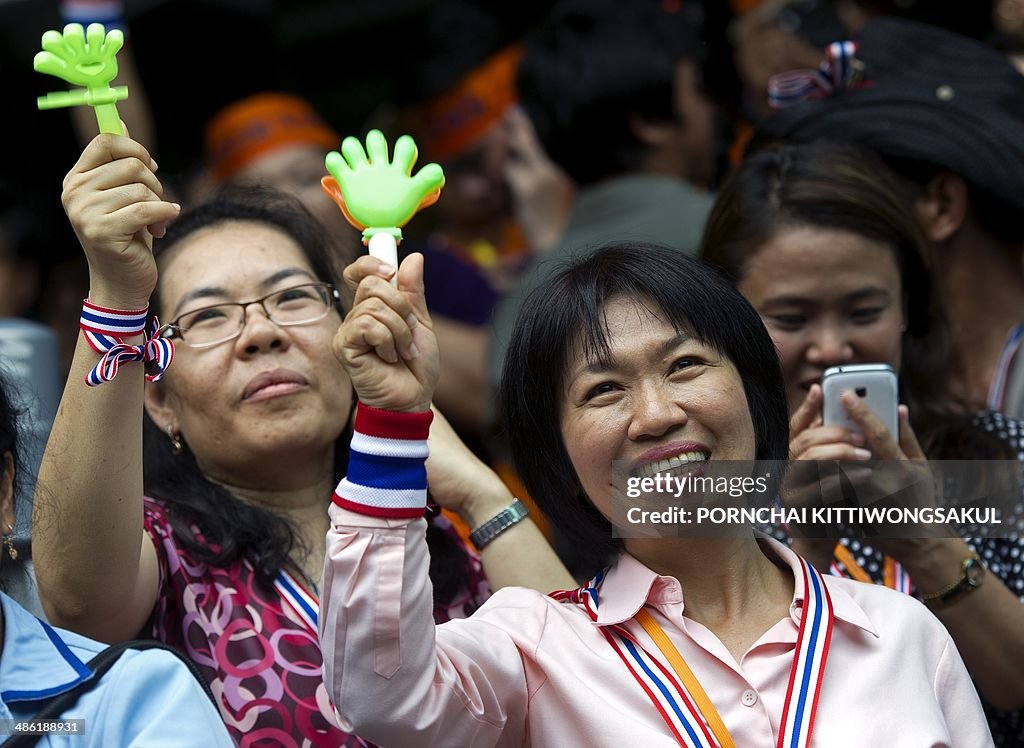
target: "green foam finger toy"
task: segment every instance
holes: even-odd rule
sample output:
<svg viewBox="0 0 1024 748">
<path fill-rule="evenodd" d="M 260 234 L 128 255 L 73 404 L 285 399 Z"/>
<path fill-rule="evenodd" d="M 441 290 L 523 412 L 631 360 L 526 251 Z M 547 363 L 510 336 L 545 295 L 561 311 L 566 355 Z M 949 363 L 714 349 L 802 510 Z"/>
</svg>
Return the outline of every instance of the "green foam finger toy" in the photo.
<svg viewBox="0 0 1024 748">
<path fill-rule="evenodd" d="M 37 53 L 33 62 L 35 71 L 57 77 L 81 88 L 51 93 L 36 99 L 39 110 L 86 105 L 94 107 L 100 132 L 121 135 L 125 134 L 115 103 L 128 97 L 128 91 L 126 86 L 111 87 L 110 82 L 116 77 L 118 70 L 116 55 L 125 42 L 123 32 L 119 30 L 106 31 L 103 25 L 94 22 L 85 29 L 80 24 L 72 23 L 64 27 L 63 33 L 53 30 L 45 32 L 42 37 L 42 51 Z"/>
<path fill-rule="evenodd" d="M 444 183 L 442 167 L 434 163 L 424 165 L 414 176 L 412 172 L 418 154 L 416 144 L 410 136 L 404 134 L 395 142 L 393 159 L 389 160 L 388 145 L 380 130 L 372 130 L 367 134 L 365 149 L 357 138 L 349 137 L 342 142 L 341 152 L 333 151 L 326 156 L 325 164 L 330 175 L 322 178 L 321 183 L 325 191 L 339 206 L 349 223 L 363 232 L 363 242 L 368 245 L 371 255 L 397 267 L 397 244 L 402 238 L 401 228 L 420 210 L 437 202 Z"/>
</svg>

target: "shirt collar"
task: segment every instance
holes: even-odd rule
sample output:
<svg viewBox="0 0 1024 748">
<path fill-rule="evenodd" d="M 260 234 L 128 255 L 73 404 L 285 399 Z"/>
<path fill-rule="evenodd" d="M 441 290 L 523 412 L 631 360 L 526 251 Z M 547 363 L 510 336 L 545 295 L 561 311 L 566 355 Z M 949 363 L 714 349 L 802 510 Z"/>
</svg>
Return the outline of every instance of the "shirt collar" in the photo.
<svg viewBox="0 0 1024 748">
<path fill-rule="evenodd" d="M 3 610 L 4 622 L 3 653 L 0 657 L 0 681 L 3 685 L 0 698 L 4 702 L 41 700 L 62 693 L 91 677 L 92 672 L 69 648 L 54 629 L 25 610 L 6 594 L 0 593 L 0 605 Z"/>
<path fill-rule="evenodd" d="M 683 590 L 678 581 L 671 577 L 659 575 L 624 551 L 605 576 L 600 589 L 597 623 L 602 626 L 619 624 L 632 619 L 644 605 L 657 606 L 675 604 L 683 605 Z M 791 618 L 795 624 L 799 624 L 806 592 L 801 558 L 786 546 L 769 537 L 758 534 L 758 540 L 762 550 L 779 558 L 794 576 L 794 595 L 789 609 Z M 845 590 L 829 581 L 829 575 L 823 575 L 831 598 L 835 618 L 853 625 L 876 637 L 878 633 L 865 611 Z"/>
<path fill-rule="evenodd" d="M 785 545 L 770 537 L 758 534 L 762 549 L 772 552 L 789 567 L 795 577 L 794 596 L 790 606 L 790 616 L 795 623 L 799 624 L 806 592 L 804 582 L 803 559 Z M 834 583 L 835 579 L 828 574 L 823 575 L 832 603 L 835 618 L 854 625 L 877 638 L 879 634 L 865 611 L 842 587 Z"/>
</svg>

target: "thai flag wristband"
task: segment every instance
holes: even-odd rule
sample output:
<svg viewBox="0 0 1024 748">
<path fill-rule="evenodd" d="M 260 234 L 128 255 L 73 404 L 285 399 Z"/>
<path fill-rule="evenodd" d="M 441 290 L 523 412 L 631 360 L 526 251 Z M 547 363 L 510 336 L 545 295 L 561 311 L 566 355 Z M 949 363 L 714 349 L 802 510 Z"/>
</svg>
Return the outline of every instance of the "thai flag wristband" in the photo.
<svg viewBox="0 0 1024 748">
<path fill-rule="evenodd" d="M 89 299 L 84 299 L 83 304 L 83 309 L 80 321 L 80 325 L 93 348 L 100 346 L 99 352 L 106 350 L 107 341 L 99 338 L 127 337 L 145 332 L 148 311 L 148 307 L 137 310 L 123 311 L 100 306 L 92 303 Z"/>
<path fill-rule="evenodd" d="M 92 349 L 101 355 L 100 361 L 85 376 L 86 385 L 97 386 L 114 378 L 122 363 L 139 362 L 147 363 L 150 369 L 145 376 L 148 381 L 159 381 L 163 377 L 173 358 L 174 350 L 172 341 L 158 336 L 159 320 L 154 316 L 150 323 L 146 334 L 148 309 L 124 311 L 98 306 L 85 299 L 83 305 L 80 326 L 87 342 Z M 124 338 L 145 333 L 146 340 L 141 344 L 134 345 L 125 343 Z"/>
<path fill-rule="evenodd" d="M 377 409 L 359 403 L 357 409 L 347 474 L 339 484 L 333 496 L 333 502 L 340 507 L 367 515 L 386 518 L 418 518 L 423 516 L 426 508 L 427 486 L 425 463 L 428 454 L 427 439 L 433 415 L 431 411 L 416 413 L 402 413 Z"/>
</svg>

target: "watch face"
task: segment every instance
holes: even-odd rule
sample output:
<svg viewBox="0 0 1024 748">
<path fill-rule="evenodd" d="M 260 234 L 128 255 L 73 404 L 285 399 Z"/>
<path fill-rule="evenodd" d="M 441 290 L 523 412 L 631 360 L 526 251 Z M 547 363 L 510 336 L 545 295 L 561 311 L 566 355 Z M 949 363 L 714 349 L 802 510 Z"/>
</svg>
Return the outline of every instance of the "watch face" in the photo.
<svg viewBox="0 0 1024 748">
<path fill-rule="evenodd" d="M 964 572 L 967 583 L 973 587 L 979 587 L 985 575 L 985 569 L 981 562 L 975 559 L 970 559 L 966 562 Z"/>
</svg>

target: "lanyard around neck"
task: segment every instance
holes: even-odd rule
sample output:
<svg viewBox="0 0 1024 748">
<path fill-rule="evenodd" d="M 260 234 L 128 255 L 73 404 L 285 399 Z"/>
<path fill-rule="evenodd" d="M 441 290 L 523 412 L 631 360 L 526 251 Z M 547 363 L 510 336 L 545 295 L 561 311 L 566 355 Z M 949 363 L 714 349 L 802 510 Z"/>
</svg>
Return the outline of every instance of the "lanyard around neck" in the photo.
<svg viewBox="0 0 1024 748">
<path fill-rule="evenodd" d="M 677 649 L 671 642 L 662 628 L 646 610 L 642 608 L 635 617 L 671 665 L 712 731 L 721 748 L 735 748 L 735 744 L 717 710 Z"/>
<path fill-rule="evenodd" d="M 806 560 L 801 560 L 804 578 L 804 603 L 778 736 L 777 748 L 805 748 L 809 746 L 833 629 L 833 610 L 830 596 L 821 575 Z M 639 643 L 622 626 L 609 626 L 625 645 L 621 649 L 606 630 L 605 635 L 656 706 L 672 732 L 682 745 L 715 746 L 700 719 L 710 727 L 719 748 L 735 748 L 735 744 L 713 704 L 678 651 L 660 626 L 642 607 L 635 617 L 663 654 L 680 680 L 686 694 L 681 694 L 686 709 L 665 709 L 661 704 L 672 703 L 671 690 L 658 683 L 657 671 L 644 667 L 644 659 L 637 650 Z M 598 599 L 595 588 L 591 594 L 582 596 L 580 602 L 586 607 Z M 673 713 L 679 720 L 682 730 L 676 729 Z M 587 610 L 595 620 L 597 610 Z M 659 690 L 665 699 L 658 699 Z M 646 658 L 655 659 L 645 652 Z M 640 667 L 633 667 L 631 660 Z"/>
<path fill-rule="evenodd" d="M 834 550 L 835 560 L 842 564 L 842 569 L 833 565 L 833 573 L 841 576 L 846 575 L 855 580 L 875 585 L 875 581 L 870 575 L 857 561 L 848 548 L 838 542 Z M 912 581 L 902 565 L 890 556 L 886 555 L 884 559 L 883 576 L 883 585 L 891 589 L 910 594 L 912 589 Z"/>
<path fill-rule="evenodd" d="M 1014 327 L 1010 332 L 1005 342 L 998 361 L 996 370 L 991 381 L 987 401 L 987 407 L 992 410 L 1001 411 L 1005 405 L 1006 387 L 1011 367 L 1014 359 L 1018 353 L 1024 333 L 1024 322 Z"/>
</svg>

